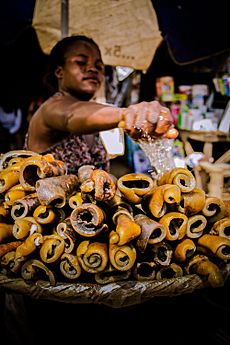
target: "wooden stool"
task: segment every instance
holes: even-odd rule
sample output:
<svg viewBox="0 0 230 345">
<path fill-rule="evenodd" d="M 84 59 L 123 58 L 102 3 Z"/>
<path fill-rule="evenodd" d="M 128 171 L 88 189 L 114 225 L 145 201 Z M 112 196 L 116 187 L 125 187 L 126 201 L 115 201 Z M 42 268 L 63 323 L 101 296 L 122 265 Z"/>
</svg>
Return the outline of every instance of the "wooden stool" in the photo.
<svg viewBox="0 0 230 345">
<path fill-rule="evenodd" d="M 180 135 L 183 142 L 186 155 L 191 155 L 189 154 L 194 153 L 194 149 L 188 139 L 193 139 L 193 141 L 204 143 L 203 147 L 204 161 L 200 161 L 198 165 L 193 168 L 194 174 L 196 179 L 197 187 L 202 188 L 207 194 L 211 195 L 211 193 L 216 196 L 218 196 L 225 199 L 230 198 L 230 193 L 226 193 L 229 195 L 224 196 L 223 189 L 224 191 L 224 178 L 229 177 L 230 165 L 226 163 L 230 162 L 230 149 L 221 155 L 222 152 L 220 152 L 220 156 L 214 162 L 213 153 L 213 144 L 221 142 L 230 142 L 230 134 L 217 131 L 213 132 L 204 132 L 196 131 L 180 130 Z"/>
<path fill-rule="evenodd" d="M 225 198 L 223 193 L 224 189 L 224 178 L 229 177 L 230 177 L 230 164 L 224 163 L 211 163 L 204 161 L 199 163 L 199 165 L 209 176 L 209 182 L 207 186 L 208 188 L 208 195 L 210 196 L 214 196 L 222 199 Z M 225 197 L 229 200 L 230 195 Z"/>
</svg>

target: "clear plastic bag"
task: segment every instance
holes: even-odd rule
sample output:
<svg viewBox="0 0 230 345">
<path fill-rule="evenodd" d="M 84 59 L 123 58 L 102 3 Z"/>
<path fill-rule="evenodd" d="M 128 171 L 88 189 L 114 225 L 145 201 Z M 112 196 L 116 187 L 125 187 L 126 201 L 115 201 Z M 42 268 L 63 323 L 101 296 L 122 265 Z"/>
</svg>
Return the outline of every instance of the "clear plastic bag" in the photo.
<svg viewBox="0 0 230 345">
<path fill-rule="evenodd" d="M 139 140 L 139 144 L 141 148 L 147 156 L 149 159 L 152 167 L 150 172 L 149 170 L 149 172 L 153 178 L 157 179 L 163 175 L 166 171 L 168 171 L 172 170 L 175 166 L 174 160 L 173 157 L 173 139 L 163 138 L 158 138 L 160 139 Z"/>
</svg>

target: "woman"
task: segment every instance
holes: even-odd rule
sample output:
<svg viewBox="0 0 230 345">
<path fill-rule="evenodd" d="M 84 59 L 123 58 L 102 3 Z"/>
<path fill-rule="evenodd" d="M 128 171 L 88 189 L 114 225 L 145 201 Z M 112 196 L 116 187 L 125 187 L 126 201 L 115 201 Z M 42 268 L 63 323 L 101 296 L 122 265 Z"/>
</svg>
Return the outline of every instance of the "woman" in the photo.
<svg viewBox="0 0 230 345">
<path fill-rule="evenodd" d="M 71 36 L 63 39 L 56 44 L 50 53 L 50 70 L 46 80 L 52 86 L 54 94 L 39 107 L 30 122 L 25 144 L 26 149 L 43 154 L 52 153 L 55 158 L 65 162 L 69 173 L 76 173 L 79 167 L 84 164 L 91 164 L 109 171 L 109 158 L 98 134 L 100 131 L 107 130 L 120 126 L 134 139 L 148 135 L 155 136 L 164 135 L 171 138 L 177 137 L 177 132 L 172 126 L 172 119 L 168 109 L 160 105 L 157 101 L 149 102 L 144 102 L 124 108 L 120 108 L 91 101 L 100 87 L 104 79 L 104 66 L 99 48 L 93 40 L 84 36 Z"/>
</svg>

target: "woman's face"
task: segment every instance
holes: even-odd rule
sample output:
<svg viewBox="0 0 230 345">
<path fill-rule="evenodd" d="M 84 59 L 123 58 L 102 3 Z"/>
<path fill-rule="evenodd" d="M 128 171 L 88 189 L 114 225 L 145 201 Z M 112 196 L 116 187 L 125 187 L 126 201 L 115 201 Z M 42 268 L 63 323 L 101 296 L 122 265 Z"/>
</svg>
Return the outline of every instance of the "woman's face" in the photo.
<svg viewBox="0 0 230 345">
<path fill-rule="evenodd" d="M 100 87 L 104 79 L 104 65 L 102 61 L 100 53 L 94 45 L 87 42 L 81 41 L 83 42 L 76 42 L 76 44 L 72 46 L 65 55 L 65 62 L 64 66 L 59 66 L 56 70 L 56 75 L 58 79 L 59 83 L 59 91 L 67 92 L 77 98 L 81 100 L 90 100 L 94 96 L 96 92 Z"/>
</svg>

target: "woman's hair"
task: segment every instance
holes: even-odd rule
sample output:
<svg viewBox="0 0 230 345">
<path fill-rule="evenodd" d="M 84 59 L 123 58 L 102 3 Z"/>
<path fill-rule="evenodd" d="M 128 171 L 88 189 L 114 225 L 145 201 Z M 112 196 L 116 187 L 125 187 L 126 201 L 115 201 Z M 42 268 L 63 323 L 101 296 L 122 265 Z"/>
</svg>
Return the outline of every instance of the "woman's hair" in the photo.
<svg viewBox="0 0 230 345">
<path fill-rule="evenodd" d="M 66 54 L 71 47 L 78 42 L 83 42 L 81 41 L 87 42 L 95 46 L 98 50 L 100 53 L 100 49 L 96 42 L 93 39 L 83 35 L 77 35 L 73 36 L 69 36 L 64 38 L 56 43 L 56 44 L 52 49 L 49 56 L 49 60 L 47 68 L 47 71 L 43 79 L 45 85 L 49 90 L 52 93 L 58 91 L 58 83 L 57 79 L 55 75 L 55 71 L 58 66 L 63 66 L 65 63 L 65 58 Z"/>
</svg>

